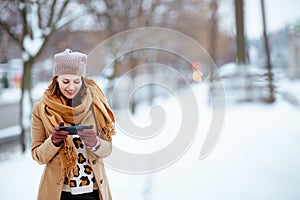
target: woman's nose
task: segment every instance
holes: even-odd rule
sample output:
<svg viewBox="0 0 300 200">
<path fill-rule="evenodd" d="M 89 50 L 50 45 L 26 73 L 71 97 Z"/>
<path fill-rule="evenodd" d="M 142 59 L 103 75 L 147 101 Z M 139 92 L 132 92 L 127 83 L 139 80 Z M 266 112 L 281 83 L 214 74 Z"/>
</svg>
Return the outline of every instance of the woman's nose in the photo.
<svg viewBox="0 0 300 200">
<path fill-rule="evenodd" d="M 70 83 L 69 86 L 69 90 L 74 90 L 75 88 L 75 87 L 74 83 Z"/>
</svg>

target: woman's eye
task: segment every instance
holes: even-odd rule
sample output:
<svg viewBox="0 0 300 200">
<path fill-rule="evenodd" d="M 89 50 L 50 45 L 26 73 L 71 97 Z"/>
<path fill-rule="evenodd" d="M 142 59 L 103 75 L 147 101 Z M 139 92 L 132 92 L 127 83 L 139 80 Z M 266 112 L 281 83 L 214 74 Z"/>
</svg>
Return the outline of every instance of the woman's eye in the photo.
<svg viewBox="0 0 300 200">
<path fill-rule="evenodd" d="M 80 81 L 74 81 L 75 84 L 80 84 Z"/>
<path fill-rule="evenodd" d="M 70 82 L 66 81 L 63 81 L 64 84 L 68 84 Z"/>
</svg>

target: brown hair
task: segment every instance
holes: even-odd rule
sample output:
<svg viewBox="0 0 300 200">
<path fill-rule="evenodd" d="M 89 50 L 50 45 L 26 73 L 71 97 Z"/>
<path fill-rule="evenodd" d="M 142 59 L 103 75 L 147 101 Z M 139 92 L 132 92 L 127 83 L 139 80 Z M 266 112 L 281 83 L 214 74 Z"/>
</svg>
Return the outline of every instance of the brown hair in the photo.
<svg viewBox="0 0 300 200">
<path fill-rule="evenodd" d="M 55 77 L 52 77 L 51 81 L 47 89 L 47 90 L 51 95 L 55 95 L 59 96 L 60 94 L 59 86 L 57 80 L 57 76 L 53 76 Z"/>
</svg>

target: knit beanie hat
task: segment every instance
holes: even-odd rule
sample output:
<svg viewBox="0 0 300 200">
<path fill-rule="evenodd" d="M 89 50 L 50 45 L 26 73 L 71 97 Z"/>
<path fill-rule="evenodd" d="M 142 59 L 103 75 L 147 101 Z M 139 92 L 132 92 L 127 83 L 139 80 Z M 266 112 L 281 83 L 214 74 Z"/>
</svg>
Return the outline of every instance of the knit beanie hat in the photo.
<svg viewBox="0 0 300 200">
<path fill-rule="evenodd" d="M 75 75 L 84 76 L 86 72 L 87 55 L 79 52 L 72 52 L 72 50 L 68 49 L 65 50 L 65 51 L 54 55 L 54 63 L 53 76 L 57 76 L 63 74 L 71 74 Z"/>
</svg>

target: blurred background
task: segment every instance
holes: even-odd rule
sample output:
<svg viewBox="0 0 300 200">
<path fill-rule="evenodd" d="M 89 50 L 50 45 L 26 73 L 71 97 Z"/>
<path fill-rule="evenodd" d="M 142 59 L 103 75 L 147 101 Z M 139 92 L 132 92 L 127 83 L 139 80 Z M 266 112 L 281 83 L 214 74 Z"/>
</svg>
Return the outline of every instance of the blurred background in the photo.
<svg viewBox="0 0 300 200">
<path fill-rule="evenodd" d="M 39 99 L 52 76 L 53 55 L 68 48 L 88 54 L 100 43 L 121 32 L 143 27 L 157 27 L 171 29 L 186 35 L 202 46 L 216 66 L 220 77 L 217 81 L 214 76 L 205 77 L 199 82 L 192 75 L 195 70 L 201 70 L 200 66 L 195 66 L 177 55 L 162 51 L 147 49 L 131 52 L 104 65 L 88 68 L 89 75 L 97 79 L 101 76 L 99 83 L 107 95 L 117 116 L 125 109 L 133 114 L 138 112 L 139 105 L 151 106 L 159 99 L 167 100 L 164 90 L 150 86 L 135 95 L 127 105 L 128 92 L 133 83 L 138 85 L 147 80 L 168 79 L 168 74 L 153 67 L 146 70 L 132 70 L 137 66 L 147 63 L 159 63 L 170 66 L 181 74 L 192 86 L 201 87 L 209 82 L 209 88 L 201 88 L 203 93 L 209 93 L 201 98 L 209 108 L 210 98 L 219 98 L 219 90 L 225 90 L 226 97 L 225 101 L 228 114 L 227 123 L 239 124 L 240 129 L 230 129 L 224 125 L 224 132 L 231 130 L 235 133 L 247 131 L 241 124 L 252 124 L 260 131 L 250 130 L 269 134 L 262 136 L 267 140 L 273 137 L 272 130 L 279 129 L 286 133 L 285 137 L 279 136 L 293 142 L 293 149 L 283 154 L 284 161 L 294 161 L 292 171 L 297 178 L 279 195 L 270 196 L 266 195 L 262 199 L 285 199 L 300 199 L 300 194 L 294 188 L 299 182 L 299 158 L 296 154 L 300 148 L 294 146 L 300 144 L 298 119 L 299 115 L 300 99 L 299 91 L 300 87 L 300 2 L 296 0 L 221 0 L 51 0 L 16 0 L 10 1 L 0 0 L 0 126 L 0 166 L 6 167 L 4 163 L 13 162 L 15 155 L 21 156 L 30 150 L 30 113 L 33 103 Z M 136 182 L 147 182 L 144 187 L 139 189 L 141 196 L 135 197 L 128 195 L 128 199 L 159 199 L 160 193 L 169 194 L 150 185 L 157 184 L 154 176 L 148 176 Z M 129 79 L 122 79 L 122 87 L 116 89 L 120 98 L 110 99 L 110 92 L 119 79 L 127 72 L 131 72 Z M 206 195 L 197 189 L 189 191 L 186 199 L 201 199 L 202 194 L 207 199 L 221 199 L 221 197 Z M 241 190 L 232 196 L 228 189 L 224 199 L 245 199 L 248 193 Z M 172 78 L 167 82 L 181 91 L 186 86 L 180 78 L 176 79 Z M 112 183 L 116 193 L 126 193 L 122 187 Z M 255 196 L 248 197 L 260 198 L 262 194 L 270 194 L 260 189 Z M 114 181 L 123 175 L 110 172 Z M 213 178 L 200 174 L 207 184 Z M 265 111 L 270 113 L 260 120 L 255 118 L 264 116 Z M 245 119 L 237 117 L 250 112 Z M 177 199 L 176 196 L 166 195 L 165 198 Z M 166 190 L 170 191 L 175 189 L 167 187 Z M 221 161 L 217 155 L 217 164 Z M 31 159 L 25 155 L 26 161 Z M 290 160 L 287 155 L 293 155 Z M 196 165 L 191 164 L 197 171 Z M 273 121 L 279 128 L 269 121 Z M 163 179 L 159 179 L 162 186 Z M 268 132 L 268 128 L 273 128 Z M 210 192 L 214 192 L 206 188 Z"/>
</svg>

